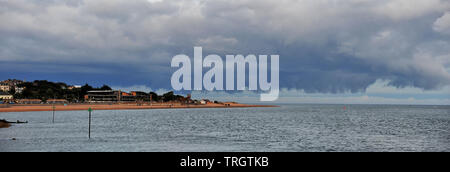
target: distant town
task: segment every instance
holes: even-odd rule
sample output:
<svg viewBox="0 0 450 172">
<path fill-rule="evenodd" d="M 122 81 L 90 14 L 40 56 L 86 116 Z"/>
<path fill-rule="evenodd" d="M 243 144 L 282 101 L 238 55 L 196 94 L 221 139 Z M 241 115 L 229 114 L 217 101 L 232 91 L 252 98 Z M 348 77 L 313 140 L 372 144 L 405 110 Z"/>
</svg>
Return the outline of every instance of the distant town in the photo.
<svg viewBox="0 0 450 172">
<path fill-rule="evenodd" d="M 180 95 L 175 95 L 173 91 L 160 95 L 154 92 L 145 93 L 147 92 L 137 91 L 126 92 L 119 90 L 113 90 L 110 86 L 104 85 L 100 88 L 96 88 L 86 84 L 84 86 L 70 85 L 60 82 L 57 83 L 44 80 L 38 80 L 31 82 L 27 82 L 23 80 L 9 79 L 8 80 L 0 81 L 0 104 L 52 104 L 97 103 L 153 103 L 151 102 L 160 103 L 165 103 L 198 104 L 198 105 L 212 103 L 221 103 L 221 102 L 206 100 L 207 99 L 199 100 L 192 100 L 190 94 L 185 97 Z"/>
</svg>

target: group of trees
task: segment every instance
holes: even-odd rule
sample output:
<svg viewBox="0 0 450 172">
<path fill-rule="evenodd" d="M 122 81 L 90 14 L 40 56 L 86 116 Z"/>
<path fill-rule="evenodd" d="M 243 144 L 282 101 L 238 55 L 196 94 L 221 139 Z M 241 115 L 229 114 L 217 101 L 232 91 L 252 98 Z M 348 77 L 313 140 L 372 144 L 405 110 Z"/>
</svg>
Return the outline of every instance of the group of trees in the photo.
<svg viewBox="0 0 450 172">
<path fill-rule="evenodd" d="M 103 87 L 96 88 L 87 84 L 86 84 L 80 88 L 74 88 L 68 89 L 71 87 L 65 83 L 60 83 L 62 82 L 57 83 L 51 82 L 44 80 L 40 80 L 38 81 L 30 82 L 26 82 L 17 86 L 25 88 L 21 93 L 15 93 L 14 96 L 17 99 L 40 99 L 43 101 L 50 99 L 64 99 L 70 102 L 84 102 L 84 96 L 87 95 L 88 91 L 99 90 L 112 90 L 112 88 L 106 85 L 101 86 Z M 163 102 L 178 100 L 184 96 L 175 95 L 173 91 L 166 93 L 161 96 L 153 92 L 147 93 L 152 96 L 153 101 L 165 101 Z"/>
<path fill-rule="evenodd" d="M 161 96 L 159 96 L 159 99 L 164 101 L 165 102 L 173 101 L 178 100 L 181 98 L 183 98 L 183 96 L 177 95 L 175 95 L 173 91 L 169 91 L 171 92 L 166 93 Z"/>
<path fill-rule="evenodd" d="M 71 102 L 79 102 L 83 101 L 84 97 L 88 91 L 97 90 L 111 90 L 110 86 L 105 85 L 99 88 L 95 88 L 87 84 L 79 88 L 73 88 L 69 89 L 70 86 L 64 83 L 56 83 L 43 80 L 31 82 L 26 82 L 17 86 L 25 88 L 21 93 L 15 93 L 14 96 L 17 99 L 40 99 L 44 101 L 51 99 L 65 99 Z"/>
<path fill-rule="evenodd" d="M 150 96 L 152 99 L 152 101 L 159 102 L 168 102 L 173 101 L 180 100 L 185 97 L 179 95 L 175 95 L 173 91 L 171 91 L 159 96 L 156 92 L 145 93 L 145 96 L 140 95 L 141 97 L 137 99 L 140 101 L 150 101 Z"/>
</svg>

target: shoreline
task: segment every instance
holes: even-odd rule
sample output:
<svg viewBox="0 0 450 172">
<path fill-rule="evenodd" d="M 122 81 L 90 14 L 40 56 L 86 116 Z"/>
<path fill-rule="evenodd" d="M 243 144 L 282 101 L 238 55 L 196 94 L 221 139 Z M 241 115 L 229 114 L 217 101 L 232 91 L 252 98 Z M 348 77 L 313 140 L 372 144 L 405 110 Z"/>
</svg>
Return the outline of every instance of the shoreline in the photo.
<svg viewBox="0 0 450 172">
<path fill-rule="evenodd" d="M 194 108 L 192 109 L 207 108 L 247 108 L 262 107 L 260 108 L 269 107 L 278 107 L 280 106 L 268 105 L 255 105 L 241 104 L 235 103 L 228 106 L 221 104 L 194 105 L 171 104 L 167 103 L 161 104 L 152 104 L 154 105 L 146 104 L 142 105 L 134 104 L 113 104 L 109 105 L 105 104 L 81 104 L 65 105 L 67 106 L 61 105 L 55 105 L 55 111 L 86 111 L 90 108 L 95 111 L 96 110 L 135 110 L 156 109 L 189 109 Z M 53 111 L 53 105 L 10 105 L 10 107 L 0 108 L 0 112 L 30 112 L 49 111 Z"/>
<path fill-rule="evenodd" d="M 3 122 L 4 121 L 0 121 L 0 128 L 8 128 L 12 125 L 11 124 Z"/>
</svg>

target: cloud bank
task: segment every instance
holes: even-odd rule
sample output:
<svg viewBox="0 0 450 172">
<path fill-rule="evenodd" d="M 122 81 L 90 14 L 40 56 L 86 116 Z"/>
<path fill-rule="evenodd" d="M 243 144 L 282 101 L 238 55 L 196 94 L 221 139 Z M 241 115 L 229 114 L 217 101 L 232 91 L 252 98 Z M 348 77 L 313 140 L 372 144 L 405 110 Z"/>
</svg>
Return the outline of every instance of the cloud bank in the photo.
<svg viewBox="0 0 450 172">
<path fill-rule="evenodd" d="M 413 87 L 423 90 L 436 90 L 450 85 L 450 1 L 443 0 L 276 0 L 72 0 L 0 0 L 0 76 L 34 79 L 46 79 L 79 83 L 83 82 L 106 83 L 123 87 L 142 85 L 152 88 L 163 88 L 170 89 L 170 77 L 174 69 L 170 69 L 170 61 L 173 56 L 179 54 L 192 54 L 193 46 L 203 46 L 205 53 L 225 54 L 280 54 L 280 84 L 282 88 L 303 90 L 307 93 L 322 93 L 363 92 L 378 80 L 390 81 L 386 85 L 400 88 Z"/>
</svg>

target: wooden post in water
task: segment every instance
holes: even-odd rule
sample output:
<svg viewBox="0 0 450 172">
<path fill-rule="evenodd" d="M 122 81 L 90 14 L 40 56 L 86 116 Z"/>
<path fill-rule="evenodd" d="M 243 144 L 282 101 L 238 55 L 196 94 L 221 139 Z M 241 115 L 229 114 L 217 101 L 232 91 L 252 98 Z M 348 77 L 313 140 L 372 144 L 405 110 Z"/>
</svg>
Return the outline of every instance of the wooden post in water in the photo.
<svg viewBox="0 0 450 172">
<path fill-rule="evenodd" d="M 55 110 L 56 108 L 54 104 L 53 105 L 52 109 L 53 107 L 53 114 L 52 123 L 56 122 L 55 121 Z"/>
<path fill-rule="evenodd" d="M 91 137 L 91 116 L 92 108 L 90 108 L 88 109 L 89 113 L 89 140 Z"/>
</svg>

